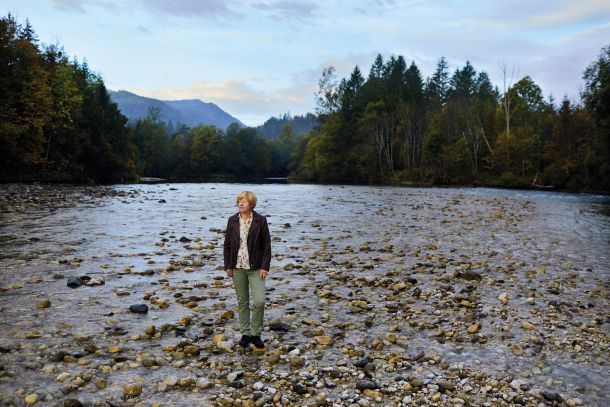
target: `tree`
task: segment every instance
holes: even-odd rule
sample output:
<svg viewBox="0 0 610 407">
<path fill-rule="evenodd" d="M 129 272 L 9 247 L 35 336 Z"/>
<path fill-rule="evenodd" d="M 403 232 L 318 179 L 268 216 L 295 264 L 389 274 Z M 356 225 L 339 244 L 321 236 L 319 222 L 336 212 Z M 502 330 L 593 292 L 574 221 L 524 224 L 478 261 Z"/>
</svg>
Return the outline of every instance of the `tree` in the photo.
<svg viewBox="0 0 610 407">
<path fill-rule="evenodd" d="M 431 78 L 429 78 L 426 84 L 426 88 L 425 93 L 431 105 L 438 109 L 447 102 L 450 86 L 448 65 L 445 58 L 442 56 L 437 64 L 436 69 Z"/>
<path fill-rule="evenodd" d="M 334 67 L 331 66 L 324 69 L 321 77 L 318 83 L 318 90 L 315 95 L 316 105 L 316 113 L 322 122 L 327 116 L 329 116 L 338 110 L 339 106 L 339 95 L 337 91 L 338 83 L 337 81 Z"/>
<path fill-rule="evenodd" d="M 340 83 L 338 90 L 339 108 L 345 120 L 349 121 L 352 115 L 356 114 L 361 110 L 361 106 L 357 105 L 357 100 L 364 81 L 364 79 L 358 66 L 356 66 L 352 72 L 349 80 L 343 79 Z"/>
<path fill-rule="evenodd" d="M 99 182 L 111 182 L 115 180 L 124 180 L 133 178 L 136 172 L 135 159 L 135 149 L 132 143 L 131 134 L 126 126 L 127 120 L 121 113 L 116 104 L 112 102 L 103 81 L 96 75 L 89 75 L 90 79 L 84 96 L 83 107 L 84 130 L 86 135 L 83 151 L 82 160 L 85 178 Z M 165 161 L 160 161 L 161 165 L 165 165 Z"/>
<path fill-rule="evenodd" d="M 30 40 L 24 37 L 23 29 L 9 13 L 7 17 L 0 19 L 0 59 L 1 65 L 0 82 L 0 157 L 4 166 L 2 173 L 12 172 L 21 175 L 31 173 L 34 168 L 39 168 L 44 160 L 44 125 L 50 112 L 51 104 L 51 92 L 48 83 L 48 72 L 45 70 L 37 48 Z"/>
<path fill-rule="evenodd" d="M 503 74 L 503 90 L 502 105 L 504 112 L 505 124 L 506 128 L 505 132 L 507 136 L 510 134 L 510 123 L 512 116 L 512 98 L 513 100 L 512 84 L 515 74 L 515 69 L 514 64 L 509 78 L 507 70 L 505 63 L 502 70 Z"/>
<path fill-rule="evenodd" d="M 325 70 L 319 83 L 318 108 L 322 123 L 319 130 L 299 139 L 289 167 L 292 173 L 310 180 L 326 182 L 428 180 L 444 183 L 461 183 L 470 182 L 525 186 L 546 179 L 557 179 L 564 185 L 608 186 L 610 163 L 608 148 L 607 114 L 603 107 L 607 80 L 608 50 L 604 49 L 603 57 L 588 69 L 585 78 L 588 84 L 585 107 L 564 108 L 558 117 L 552 102 L 545 102 L 540 88 L 528 75 L 513 84 L 514 67 L 510 76 L 505 66 L 502 95 L 492 83 L 486 72 L 477 72 L 469 61 L 450 75 L 447 61 L 441 57 L 431 78 L 424 80 L 415 62 L 407 66 L 403 57 L 394 55 L 385 61 L 381 55 L 377 55 L 365 81 L 357 66 L 349 77 L 337 81 L 332 70 Z M 280 157 L 279 150 L 274 146 L 274 157 Z M 562 171 L 567 174 L 562 178 L 555 176 Z"/>
<path fill-rule="evenodd" d="M 19 39 L 25 40 L 29 42 L 35 46 L 38 41 L 38 39 L 31 24 L 30 25 L 29 19 L 26 19 L 25 25 L 19 30 Z"/>
<path fill-rule="evenodd" d="M 467 61 L 465 66 L 460 70 L 456 70 L 451 78 L 449 94 L 450 99 L 467 98 L 473 96 L 476 90 L 476 72 L 473 66 Z"/>
<path fill-rule="evenodd" d="M 182 126 L 171 135 L 171 154 L 173 158 L 173 161 L 170 172 L 172 176 L 178 179 L 186 179 L 192 177 L 191 166 L 191 150 L 190 129 L 185 126 Z"/>
<path fill-rule="evenodd" d="M 164 123 L 159 121 L 159 110 L 151 107 L 149 114 L 146 118 L 137 120 L 133 127 L 133 140 L 137 149 L 138 163 L 138 172 L 144 176 L 155 177 L 166 177 L 170 175 L 170 170 L 172 158 L 172 148 L 170 145 L 170 139 L 166 131 L 166 127 Z"/>
<path fill-rule="evenodd" d="M 588 159 L 592 167 L 592 184 L 597 188 L 606 190 L 610 189 L 610 44 L 602 49 L 597 60 L 590 64 L 584 73 L 583 77 L 585 81 L 585 90 L 582 95 L 585 105 L 592 115 L 595 121 L 596 126 L 589 143 L 592 149 Z"/>
<path fill-rule="evenodd" d="M 590 64 L 586 69 L 583 75 L 585 82 L 585 89 L 582 96 L 586 106 L 593 114 L 601 128 L 608 132 L 610 129 L 610 44 L 601 50 L 597 60 Z"/>
<path fill-rule="evenodd" d="M 219 140 L 216 128 L 212 126 L 197 126 L 191 130 L 190 135 L 191 143 L 191 166 L 192 170 L 197 177 L 202 177 L 208 175 L 219 167 Z"/>
<path fill-rule="evenodd" d="M 45 131 L 47 138 L 45 158 L 45 167 L 52 169 L 60 174 L 65 172 L 72 173 L 78 177 L 82 177 L 82 166 L 75 165 L 80 154 L 83 137 L 79 127 L 82 115 L 83 96 L 75 80 L 75 67 L 65 62 L 54 66 L 50 72 L 49 82 L 51 87 L 53 105 L 50 117 L 45 127 Z"/>
</svg>

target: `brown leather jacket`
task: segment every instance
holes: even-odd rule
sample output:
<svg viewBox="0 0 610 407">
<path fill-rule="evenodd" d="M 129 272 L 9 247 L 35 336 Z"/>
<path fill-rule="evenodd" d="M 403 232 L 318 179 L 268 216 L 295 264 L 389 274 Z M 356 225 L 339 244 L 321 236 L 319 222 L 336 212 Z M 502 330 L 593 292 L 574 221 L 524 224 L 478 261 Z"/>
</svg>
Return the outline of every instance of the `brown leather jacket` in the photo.
<svg viewBox="0 0 610 407">
<path fill-rule="evenodd" d="M 247 243 L 250 265 L 250 269 L 255 270 L 261 269 L 269 271 L 271 256 L 271 246 L 269 230 L 266 218 L 253 210 L 253 216 L 247 239 Z M 225 235 L 224 248 L 224 270 L 236 268 L 240 239 L 240 235 L 239 212 L 228 219 Z"/>
</svg>

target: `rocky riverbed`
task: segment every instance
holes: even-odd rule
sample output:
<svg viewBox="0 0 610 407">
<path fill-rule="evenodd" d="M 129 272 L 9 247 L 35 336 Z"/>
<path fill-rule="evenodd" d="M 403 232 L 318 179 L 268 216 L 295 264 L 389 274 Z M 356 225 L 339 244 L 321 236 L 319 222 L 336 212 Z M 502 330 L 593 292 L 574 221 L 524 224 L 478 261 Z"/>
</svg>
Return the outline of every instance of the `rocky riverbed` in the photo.
<svg viewBox="0 0 610 407">
<path fill-rule="evenodd" d="M 610 405 L 608 369 L 610 262 L 610 199 L 602 196 L 504 190 L 295 185 L 191 184 L 154 184 L 96 188 L 0 185 L 0 405 L 99 406 L 262 406 L 266 405 L 323 406 L 548 406 Z M 274 257 L 269 278 L 263 350 L 240 349 L 234 290 L 222 269 L 222 240 L 227 217 L 235 212 L 234 197 L 242 189 L 254 189 L 259 196 L 258 211 L 268 216 Z"/>
</svg>

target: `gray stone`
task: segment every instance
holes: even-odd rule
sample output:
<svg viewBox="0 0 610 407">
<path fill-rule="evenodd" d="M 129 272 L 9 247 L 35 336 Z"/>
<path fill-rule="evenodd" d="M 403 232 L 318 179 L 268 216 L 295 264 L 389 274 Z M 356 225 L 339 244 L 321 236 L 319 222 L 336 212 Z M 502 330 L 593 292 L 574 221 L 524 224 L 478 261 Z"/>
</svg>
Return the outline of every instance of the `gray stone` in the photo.
<svg viewBox="0 0 610 407">
<path fill-rule="evenodd" d="M 365 380 L 358 380 L 356 383 L 356 387 L 357 389 L 362 391 L 366 389 L 377 389 L 378 387 L 377 383 L 373 381 L 363 379 Z"/>
</svg>

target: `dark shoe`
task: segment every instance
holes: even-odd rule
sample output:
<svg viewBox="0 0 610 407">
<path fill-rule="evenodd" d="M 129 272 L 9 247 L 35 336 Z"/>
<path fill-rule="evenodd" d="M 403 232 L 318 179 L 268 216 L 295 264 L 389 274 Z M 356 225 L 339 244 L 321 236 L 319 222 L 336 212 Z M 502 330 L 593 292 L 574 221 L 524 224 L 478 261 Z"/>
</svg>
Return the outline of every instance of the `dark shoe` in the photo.
<svg viewBox="0 0 610 407">
<path fill-rule="evenodd" d="M 251 342 L 251 337 L 247 335 L 242 335 L 242 336 L 239 342 L 239 345 L 245 348 L 246 347 L 248 347 Z"/>
<path fill-rule="evenodd" d="M 260 336 L 251 336 L 250 338 L 250 342 L 256 347 L 259 348 L 264 348 L 264 343 L 261 339 Z"/>
</svg>

